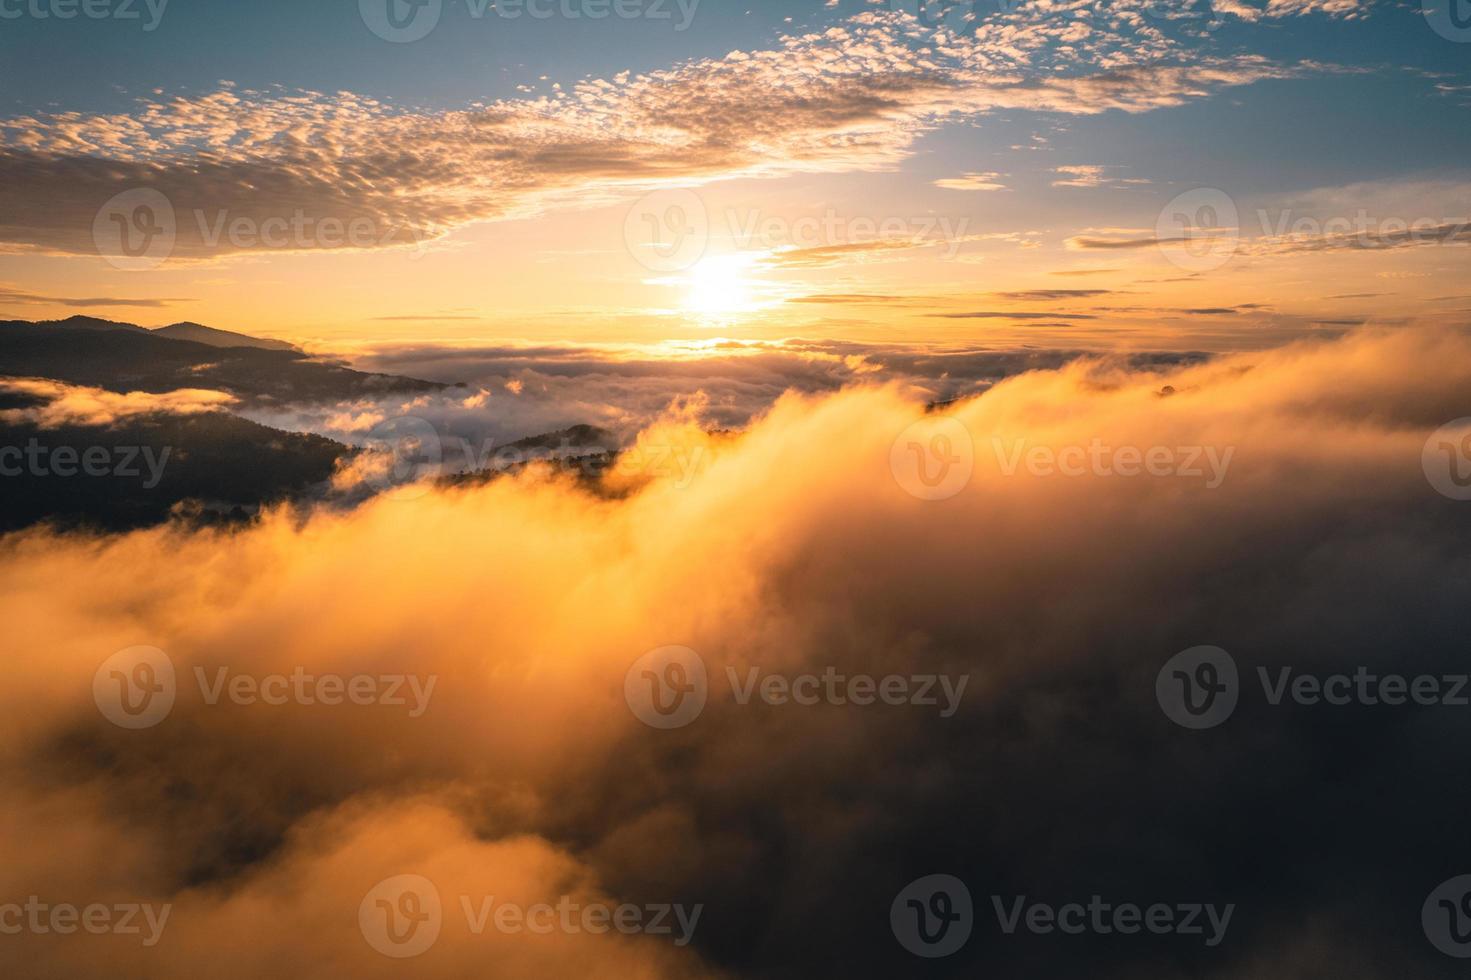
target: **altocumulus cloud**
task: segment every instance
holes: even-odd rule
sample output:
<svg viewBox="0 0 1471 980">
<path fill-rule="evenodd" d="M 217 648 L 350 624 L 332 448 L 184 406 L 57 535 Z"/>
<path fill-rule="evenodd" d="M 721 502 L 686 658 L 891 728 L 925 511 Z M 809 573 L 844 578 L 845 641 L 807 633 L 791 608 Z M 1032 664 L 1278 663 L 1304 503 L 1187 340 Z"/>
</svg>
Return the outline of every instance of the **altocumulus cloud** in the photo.
<svg viewBox="0 0 1471 980">
<path fill-rule="evenodd" d="M 907 155 L 916 138 L 944 122 L 1008 108 L 1091 115 L 1114 109 L 1135 113 L 1179 105 L 1216 91 L 1304 71 L 1252 54 L 1202 57 L 1164 32 L 1170 22 L 1145 16 L 1143 0 L 1119 0 L 1098 11 L 1080 6 L 1067 18 L 1028 5 L 990 18 L 964 36 L 926 28 L 908 14 L 871 9 L 820 33 L 781 37 L 771 48 L 691 61 L 642 75 L 581 81 L 556 98 L 501 100 L 438 113 L 409 110 L 353 93 L 259 91 L 228 85 L 211 94 L 144 100 L 131 112 L 95 115 L 68 113 L 0 118 L 0 243 L 61 253 L 93 253 L 92 229 L 100 207 L 121 192 L 143 187 L 163 194 L 172 209 L 170 253 L 179 260 L 212 258 L 245 250 L 360 249 L 421 245 L 468 223 L 537 213 L 551 202 L 608 203 L 635 185 L 889 167 Z M 242 237 L 230 230 L 238 222 L 251 231 Z"/>
</svg>

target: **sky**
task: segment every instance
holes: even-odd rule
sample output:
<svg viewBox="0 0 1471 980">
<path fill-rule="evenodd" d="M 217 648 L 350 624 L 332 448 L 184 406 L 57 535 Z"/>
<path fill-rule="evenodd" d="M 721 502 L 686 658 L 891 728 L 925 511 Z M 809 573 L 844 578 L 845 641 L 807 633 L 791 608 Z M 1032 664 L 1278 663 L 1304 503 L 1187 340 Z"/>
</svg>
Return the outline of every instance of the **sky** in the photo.
<svg viewBox="0 0 1471 980">
<path fill-rule="evenodd" d="M 72 18 L 65 0 L 0 1 L 0 317 L 47 320 L 79 312 L 152 326 L 186 320 L 332 349 L 475 340 L 659 345 L 674 340 L 778 338 L 1085 348 L 1253 349 L 1360 326 L 1464 320 L 1471 184 L 1471 29 L 1438 5 L 1334 0 L 928 3 L 903 0 L 761 3 L 559 0 L 489 6 L 476 0 L 237 4 L 98 0 Z"/>
<path fill-rule="evenodd" d="M 1461 977 L 1471 948 L 1465 686 L 1471 483 L 1471 7 L 1463 0 L 1007 0 L 914 7 L 914 0 L 686 0 L 226 0 L 0 0 L 0 320 L 97 316 L 156 326 L 184 320 L 279 339 L 425 385 L 353 377 L 262 350 L 230 353 L 122 332 L 8 327 L 13 346 L 66 344 L 68 378 L 15 377 L 0 385 L 0 419 L 39 484 L 33 456 L 142 454 L 129 432 L 201 432 L 157 449 L 185 487 L 166 523 L 115 534 L 47 522 L 0 537 L 0 974 L 132 980 L 531 977 L 1078 977 L 1114 980 Z M 1067 906 L 1092 901 L 1229 905 L 1234 918 L 1218 946 L 1184 934 L 1010 930 L 989 913 L 1019 900 Z M 510 929 L 474 911 L 564 902 L 701 909 L 684 945 L 650 932 Z M 275 504 L 195 499 L 191 474 L 271 473 L 300 444 L 283 431 L 331 436 L 336 469 Z M 39 903 L 164 909 L 154 939 L 14 927 L 15 909 Z M 766 679 L 943 682 L 954 702 L 753 697 Z M 915 944 L 898 914 L 940 874 L 972 897 L 949 956 Z M 1202 648 L 1226 655 L 1230 707 L 1210 725 L 1182 722 L 1170 683 Z M 416 702 L 267 695 L 304 673 L 338 689 L 413 680 Z M 1334 700 L 1337 682 L 1368 675 L 1444 701 Z M 143 379 L 110 355 L 190 347 Z M 525 465 L 527 440 L 563 459 Z"/>
</svg>

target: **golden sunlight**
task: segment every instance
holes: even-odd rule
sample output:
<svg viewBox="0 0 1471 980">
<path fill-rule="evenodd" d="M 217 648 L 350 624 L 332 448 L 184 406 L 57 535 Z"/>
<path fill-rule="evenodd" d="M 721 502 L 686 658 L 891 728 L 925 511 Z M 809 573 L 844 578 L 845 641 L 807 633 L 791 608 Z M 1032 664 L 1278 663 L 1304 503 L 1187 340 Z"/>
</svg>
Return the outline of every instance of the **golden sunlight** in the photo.
<svg viewBox="0 0 1471 980">
<path fill-rule="evenodd" d="M 758 295 L 759 283 L 746 277 L 756 258 L 753 253 L 730 254 L 704 258 L 690 270 L 686 283 L 685 310 L 707 316 L 721 316 L 754 311 L 761 305 Z"/>
</svg>

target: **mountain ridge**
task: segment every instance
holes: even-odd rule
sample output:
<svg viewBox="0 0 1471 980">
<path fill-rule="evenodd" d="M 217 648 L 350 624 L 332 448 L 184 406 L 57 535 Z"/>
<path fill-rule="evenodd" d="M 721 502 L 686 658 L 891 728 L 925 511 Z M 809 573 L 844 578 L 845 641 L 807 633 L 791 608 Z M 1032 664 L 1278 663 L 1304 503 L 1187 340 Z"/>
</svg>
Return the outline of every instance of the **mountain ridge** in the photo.
<svg viewBox="0 0 1471 980">
<path fill-rule="evenodd" d="M 165 335 L 136 325 L 81 316 L 54 321 L 0 320 L 0 376 L 38 377 L 119 392 L 142 391 L 158 393 L 185 388 L 211 388 L 226 391 L 252 404 L 282 404 L 349 400 L 395 394 L 424 394 L 462 386 L 395 375 L 361 372 L 292 347 L 220 346 L 194 339 Z"/>
<path fill-rule="evenodd" d="M 234 331 L 211 327 L 192 321 L 183 321 L 152 329 L 148 332 L 156 336 L 199 343 L 214 347 L 228 348 L 249 347 L 261 349 L 300 351 L 298 347 L 284 341 L 260 338 Z"/>
</svg>

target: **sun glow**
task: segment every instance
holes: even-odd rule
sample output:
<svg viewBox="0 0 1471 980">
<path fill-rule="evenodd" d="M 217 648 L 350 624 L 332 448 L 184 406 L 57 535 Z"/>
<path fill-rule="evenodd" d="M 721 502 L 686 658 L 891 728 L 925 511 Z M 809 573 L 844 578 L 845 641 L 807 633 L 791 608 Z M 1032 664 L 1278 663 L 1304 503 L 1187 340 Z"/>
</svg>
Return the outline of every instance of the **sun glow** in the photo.
<svg viewBox="0 0 1471 980">
<path fill-rule="evenodd" d="M 746 277 L 747 271 L 755 261 L 755 256 L 745 254 L 706 257 L 689 270 L 684 306 L 689 311 L 707 316 L 725 316 L 754 311 L 761 305 L 757 292 L 760 283 Z"/>
</svg>

